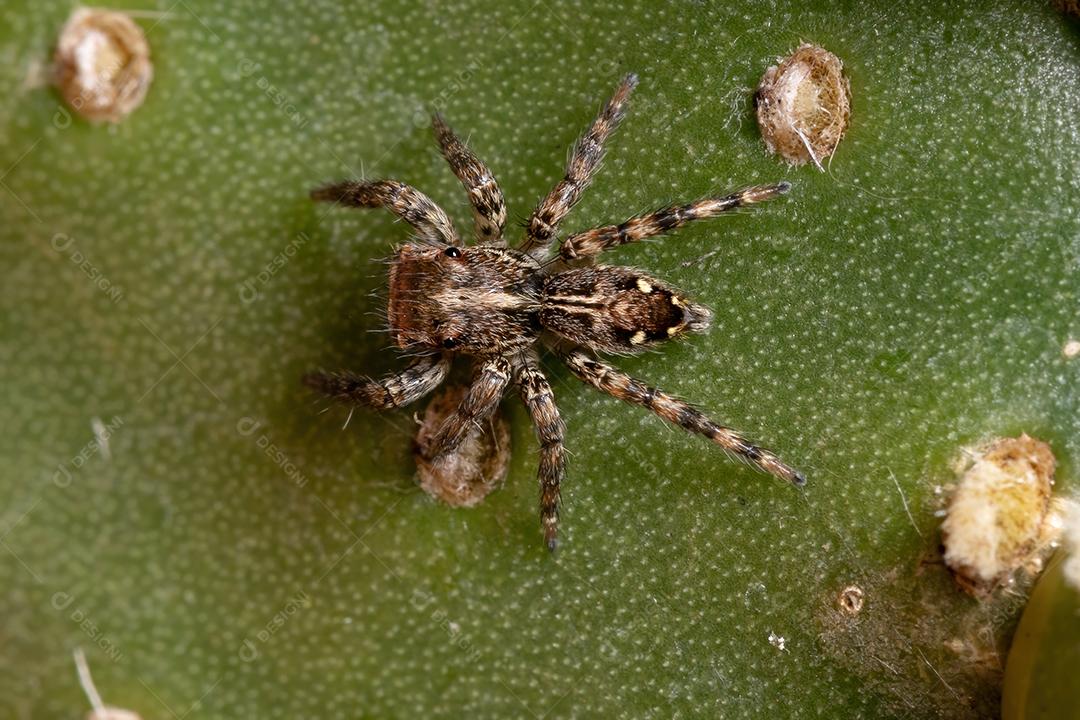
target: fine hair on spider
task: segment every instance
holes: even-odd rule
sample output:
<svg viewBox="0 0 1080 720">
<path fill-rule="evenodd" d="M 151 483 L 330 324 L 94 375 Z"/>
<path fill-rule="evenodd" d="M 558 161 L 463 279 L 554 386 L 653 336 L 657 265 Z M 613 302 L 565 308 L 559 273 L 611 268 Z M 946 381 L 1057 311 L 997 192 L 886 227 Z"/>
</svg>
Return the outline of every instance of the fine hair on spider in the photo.
<svg viewBox="0 0 1080 720">
<path fill-rule="evenodd" d="M 431 442 L 430 455 L 436 459 L 451 456 L 473 428 L 489 418 L 510 386 L 515 388 L 533 420 L 539 443 L 540 517 L 546 546 L 556 549 L 561 486 L 566 472 L 565 429 L 537 352 L 545 346 L 580 380 L 614 397 L 649 410 L 670 423 L 701 436 L 762 471 L 801 487 L 804 475 L 733 429 L 716 423 L 692 405 L 627 375 L 601 359 L 602 354 L 637 354 L 673 339 L 707 330 L 713 313 L 666 283 L 634 268 L 595 264 L 595 258 L 607 250 L 659 236 L 686 225 L 777 197 L 790 189 L 788 182 L 753 186 L 735 192 L 662 208 L 618 223 L 559 237 L 560 225 L 590 183 L 603 158 L 605 144 L 625 114 L 637 77 L 628 74 L 569 153 L 564 176 L 538 204 L 525 224 L 525 236 L 515 249 L 506 246 L 506 203 L 493 174 L 437 114 L 433 117 L 434 134 L 443 154 L 469 196 L 477 241 L 467 247 L 444 211 L 421 192 L 396 180 L 344 181 L 312 190 L 312 199 L 350 207 L 384 207 L 413 228 L 415 238 L 397 247 L 389 264 L 386 318 L 391 340 L 398 349 L 414 357 L 405 369 L 377 380 L 351 371 L 310 373 L 304 383 L 336 401 L 379 409 L 398 408 L 428 395 L 446 379 L 453 356 L 471 356 L 474 367 L 473 381 L 456 411 L 446 419 Z"/>
</svg>

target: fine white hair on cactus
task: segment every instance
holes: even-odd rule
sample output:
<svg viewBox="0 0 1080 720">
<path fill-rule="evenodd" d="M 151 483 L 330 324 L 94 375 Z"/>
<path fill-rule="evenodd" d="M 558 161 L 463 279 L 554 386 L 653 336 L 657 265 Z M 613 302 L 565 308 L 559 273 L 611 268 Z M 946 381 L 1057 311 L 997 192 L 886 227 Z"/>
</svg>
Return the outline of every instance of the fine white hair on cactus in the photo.
<svg viewBox="0 0 1080 720">
<path fill-rule="evenodd" d="M 76 648 L 73 655 L 80 683 L 93 709 L 87 715 L 87 720 L 141 720 L 141 716 L 134 712 L 105 705 L 93 681 L 85 655 L 81 648 Z"/>
</svg>

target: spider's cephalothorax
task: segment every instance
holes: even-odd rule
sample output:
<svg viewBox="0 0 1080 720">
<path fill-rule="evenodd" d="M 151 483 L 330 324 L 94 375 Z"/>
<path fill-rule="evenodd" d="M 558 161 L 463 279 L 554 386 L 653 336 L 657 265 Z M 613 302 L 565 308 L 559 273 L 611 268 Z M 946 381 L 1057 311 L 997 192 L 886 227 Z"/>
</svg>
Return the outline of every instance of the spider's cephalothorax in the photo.
<svg viewBox="0 0 1080 720">
<path fill-rule="evenodd" d="M 399 249 L 391 266 L 389 281 L 388 322 L 394 343 L 404 349 L 446 349 L 476 355 L 495 353 L 504 354 L 526 349 L 535 343 L 543 280 L 538 264 L 529 256 L 504 248 L 484 247 L 459 248 L 455 246 L 431 247 L 409 243 Z"/>
<path fill-rule="evenodd" d="M 648 409 L 668 421 L 703 436 L 768 473 L 801 486 L 803 475 L 729 428 L 717 424 L 689 404 L 630 377 L 595 356 L 599 353 L 636 353 L 679 335 L 706 330 L 712 313 L 661 281 L 632 268 L 591 264 L 605 250 L 665 233 L 682 225 L 775 197 L 789 189 L 786 183 L 754 187 L 635 217 L 622 223 L 588 230 L 562 239 L 556 257 L 547 260 L 561 223 L 589 183 L 602 158 L 604 143 L 622 118 L 637 77 L 629 74 L 575 146 L 563 178 L 533 212 L 519 249 L 507 249 L 503 236 L 506 214 L 502 193 L 489 170 L 436 115 L 433 126 L 443 153 L 470 196 L 479 244 L 465 248 L 446 214 L 421 192 L 396 181 L 344 182 L 314 190 L 312 198 L 354 207 L 385 207 L 412 226 L 417 239 L 401 246 L 390 264 L 388 322 L 394 344 L 419 355 L 404 371 L 378 380 L 348 372 L 314 373 L 304 378 L 307 384 L 337 400 L 384 409 L 398 407 L 423 397 L 444 381 L 455 353 L 475 357 L 475 380 L 456 413 L 446 421 L 431 444 L 436 458 L 454 452 L 474 425 L 489 417 L 512 382 L 517 388 L 536 425 L 540 448 L 541 519 L 547 546 L 555 549 L 560 487 L 565 472 L 564 427 L 537 356 L 538 345 L 549 346 L 577 377 L 606 393 Z"/>
</svg>

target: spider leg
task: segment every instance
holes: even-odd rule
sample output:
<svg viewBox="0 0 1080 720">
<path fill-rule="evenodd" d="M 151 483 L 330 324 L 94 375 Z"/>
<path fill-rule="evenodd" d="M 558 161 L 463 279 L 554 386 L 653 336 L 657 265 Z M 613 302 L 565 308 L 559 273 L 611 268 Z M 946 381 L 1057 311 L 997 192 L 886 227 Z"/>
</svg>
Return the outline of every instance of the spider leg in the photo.
<svg viewBox="0 0 1080 720">
<path fill-rule="evenodd" d="M 412 226 L 423 240 L 447 245 L 460 246 L 460 241 L 449 217 L 426 195 L 412 187 L 394 180 L 380 180 L 371 182 L 345 181 L 320 187 L 309 193 L 314 201 L 330 202 L 349 207 L 384 207 Z"/>
<path fill-rule="evenodd" d="M 473 210 L 476 236 L 482 244 L 501 244 L 503 230 L 506 220 L 506 207 L 503 194 L 490 170 L 458 137 L 438 113 L 433 118 L 433 128 L 443 154 L 455 175 L 459 178 L 468 194 Z"/>
<path fill-rule="evenodd" d="M 717 424 L 691 405 L 633 378 L 610 365 L 597 360 L 578 350 L 568 353 L 563 359 L 573 373 L 583 381 L 614 397 L 646 408 L 665 420 L 681 427 L 688 431 L 700 434 L 723 448 L 745 459 L 762 471 L 798 486 L 805 484 L 805 475 L 786 464 L 770 451 L 756 446 L 732 429 Z"/>
<path fill-rule="evenodd" d="M 392 409 L 414 402 L 432 391 L 445 379 L 451 364 L 449 355 L 440 354 L 420 357 L 402 371 L 379 379 L 373 379 L 347 371 L 335 372 L 313 372 L 304 376 L 303 384 L 337 401 L 381 409 Z"/>
<path fill-rule="evenodd" d="M 497 407 L 505 391 L 510 379 L 510 362 L 502 356 L 496 356 L 481 363 L 469 389 L 455 413 L 445 420 L 431 443 L 429 452 L 432 459 L 437 460 L 454 452 L 466 438 L 471 427 L 479 425 L 488 419 Z"/>
<path fill-rule="evenodd" d="M 594 257 L 611 248 L 656 236 L 681 227 L 691 221 L 711 218 L 740 207 L 768 200 L 787 192 L 791 184 L 784 182 L 777 184 L 750 187 L 722 197 L 705 198 L 689 204 L 664 208 L 649 214 L 636 216 L 620 224 L 595 228 L 570 236 L 563 241 L 560 250 L 560 257 L 566 262 Z"/>
<path fill-rule="evenodd" d="M 577 142 L 573 149 L 563 178 L 536 207 L 527 226 L 527 237 L 519 249 L 541 260 L 549 249 L 561 222 L 577 202 L 601 163 L 604 152 L 604 143 L 616 128 L 624 116 L 629 97 L 637 82 L 637 76 L 629 73 L 621 82 L 614 94 L 601 111 L 590 127 Z"/>
<path fill-rule="evenodd" d="M 540 516 L 546 544 L 551 551 L 556 550 L 561 482 L 565 476 L 566 461 L 564 443 L 565 426 L 555 403 L 552 388 L 539 366 L 536 354 L 531 351 L 515 369 L 514 381 L 534 423 L 540 447 L 540 461 L 538 471 L 538 478 L 540 482 Z"/>
</svg>

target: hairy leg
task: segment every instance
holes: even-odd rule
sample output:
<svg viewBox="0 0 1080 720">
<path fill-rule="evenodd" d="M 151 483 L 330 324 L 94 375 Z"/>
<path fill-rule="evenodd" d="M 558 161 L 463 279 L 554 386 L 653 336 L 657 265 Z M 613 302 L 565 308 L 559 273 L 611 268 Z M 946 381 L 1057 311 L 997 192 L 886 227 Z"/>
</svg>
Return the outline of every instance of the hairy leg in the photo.
<svg viewBox="0 0 1080 720">
<path fill-rule="evenodd" d="M 646 215 L 637 216 L 617 225 L 611 225 L 588 230 L 568 237 L 561 245 L 560 256 L 565 262 L 594 257 L 611 248 L 656 236 L 681 227 L 691 221 L 711 218 L 746 205 L 757 203 L 777 197 L 790 189 L 790 183 L 783 182 L 778 184 L 752 187 L 721 197 L 703 199 L 693 203 L 665 208 Z"/>
<path fill-rule="evenodd" d="M 433 127 L 442 152 L 455 175 L 459 178 L 468 194 L 473 210 L 476 236 L 482 244 L 500 244 L 506 220 L 506 208 L 503 194 L 490 170 L 457 136 L 437 113 L 433 118 Z"/>
<path fill-rule="evenodd" d="M 717 424 L 691 405 L 633 378 L 610 365 L 597 360 L 581 351 L 573 351 L 563 358 L 570 369 L 581 380 L 614 397 L 646 408 L 662 418 L 689 431 L 702 435 L 723 448 L 745 459 L 762 471 L 799 486 L 805 484 L 805 477 L 798 471 L 786 464 L 770 451 L 756 446 L 730 428 Z"/>
<path fill-rule="evenodd" d="M 393 409 L 413 402 L 432 392 L 445 378 L 451 365 L 449 355 L 442 354 L 421 357 L 401 372 L 378 379 L 373 379 L 347 371 L 335 372 L 315 372 L 305 375 L 303 379 L 304 384 L 337 401 L 380 409 Z"/>
<path fill-rule="evenodd" d="M 487 420 L 498 405 L 510 380 L 510 363 L 506 358 L 499 356 L 482 362 L 465 397 L 454 414 L 447 418 L 432 441 L 429 452 L 433 459 L 448 455 L 456 450 L 465 439 L 471 427 Z"/>
<path fill-rule="evenodd" d="M 412 226 L 424 241 L 457 246 L 462 245 L 449 218 L 431 199 L 411 186 L 392 180 L 381 180 L 369 182 L 348 181 L 327 185 L 313 190 L 310 195 L 313 200 L 333 203 L 350 207 L 384 207 Z"/>
<path fill-rule="evenodd" d="M 530 219 L 527 228 L 527 236 L 520 249 L 541 260 L 546 255 L 555 237 L 560 223 L 579 199 L 602 161 L 604 150 L 604 144 L 623 118 L 631 92 L 637 83 L 636 75 L 630 74 L 625 77 L 593 123 L 573 148 L 564 177 L 537 206 Z"/>
<path fill-rule="evenodd" d="M 540 486 L 540 516 L 546 544 L 551 552 L 556 549 L 561 484 L 565 476 L 566 461 L 564 443 L 565 427 L 555 402 L 551 386 L 542 372 L 535 353 L 531 353 L 515 369 L 514 380 L 535 426 L 540 449 L 540 461 L 538 471 Z"/>
</svg>

